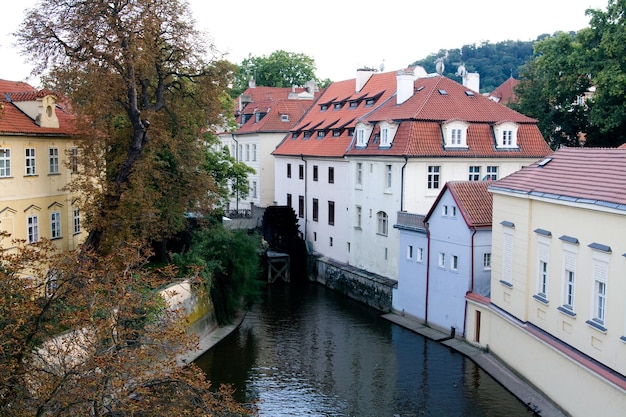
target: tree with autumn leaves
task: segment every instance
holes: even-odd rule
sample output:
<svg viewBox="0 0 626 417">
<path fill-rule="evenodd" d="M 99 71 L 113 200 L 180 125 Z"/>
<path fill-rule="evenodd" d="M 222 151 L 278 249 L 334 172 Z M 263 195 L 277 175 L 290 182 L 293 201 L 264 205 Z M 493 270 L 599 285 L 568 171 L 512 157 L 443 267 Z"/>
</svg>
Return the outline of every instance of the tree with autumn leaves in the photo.
<svg viewBox="0 0 626 417">
<path fill-rule="evenodd" d="M 90 234 L 82 247 L 76 252 L 56 253 L 48 242 L 11 242 L 12 251 L 0 252 L 1 322 L 4 331 L 0 337 L 0 414 L 16 416 L 76 416 L 245 415 L 252 412 L 234 401 L 227 388 L 213 392 L 201 371 L 193 365 L 179 367 L 176 358 L 194 347 L 197 341 L 185 332 L 185 318 L 167 307 L 157 291 L 175 280 L 187 279 L 200 289 L 201 266 L 187 265 L 184 274 L 167 264 L 158 268 L 149 263 L 156 242 L 167 240 L 187 230 L 190 217 L 199 222 L 214 215 L 226 190 L 225 181 L 248 173 L 212 147 L 211 126 L 228 123 L 222 116 L 230 114 L 230 100 L 227 91 L 235 70 L 194 27 L 185 0 L 78 0 L 66 1 L 42 0 L 28 13 L 16 36 L 48 87 L 64 96 L 76 115 L 81 172 L 68 187 L 81 199 L 78 203 Z M 0 246 L 8 247 L 9 236 L 3 236 Z"/>
</svg>

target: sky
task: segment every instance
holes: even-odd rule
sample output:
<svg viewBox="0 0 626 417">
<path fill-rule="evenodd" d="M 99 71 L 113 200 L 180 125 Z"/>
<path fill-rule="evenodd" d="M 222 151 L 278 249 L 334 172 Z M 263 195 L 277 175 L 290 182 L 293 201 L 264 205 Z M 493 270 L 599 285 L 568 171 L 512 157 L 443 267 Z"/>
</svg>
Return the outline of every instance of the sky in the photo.
<svg viewBox="0 0 626 417">
<path fill-rule="evenodd" d="M 359 0 L 318 0 L 310 2 L 298 2 L 291 0 L 240 0 L 236 2 L 203 0 L 188 0 L 197 29 L 204 31 L 229 61 L 239 63 L 248 56 L 266 56 L 277 50 L 306 54 L 315 60 L 317 78 L 337 81 L 354 78 L 359 67 L 380 68 L 382 63 L 386 72 L 405 68 L 413 62 L 444 49 L 456 49 L 466 45 L 509 40 L 532 41 L 542 34 L 551 34 L 557 31 L 577 31 L 588 26 L 589 17 L 584 15 L 587 8 L 606 10 L 609 0 L 528 0 L 515 2 L 499 0 Z M 35 7 L 37 0 L 4 1 L 2 7 L 2 23 L 0 27 L 0 79 L 28 82 L 37 87 L 37 79 L 29 77 L 31 68 L 13 45 L 15 39 L 12 35 L 23 19 L 25 9 Z"/>
</svg>

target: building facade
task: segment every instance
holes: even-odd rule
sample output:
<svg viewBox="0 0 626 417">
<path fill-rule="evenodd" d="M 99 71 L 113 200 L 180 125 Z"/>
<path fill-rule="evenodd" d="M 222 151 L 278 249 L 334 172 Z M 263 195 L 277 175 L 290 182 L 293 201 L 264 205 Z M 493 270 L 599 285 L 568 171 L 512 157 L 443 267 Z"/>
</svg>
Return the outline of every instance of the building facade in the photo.
<svg viewBox="0 0 626 417">
<path fill-rule="evenodd" d="M 75 249 L 84 239 L 85 233 L 81 224 L 81 216 L 74 196 L 64 188 L 78 171 L 77 150 L 73 137 L 73 117 L 50 91 L 36 89 L 26 83 L 0 80 L 0 177 L 0 229 L 11 235 L 12 239 L 24 240 L 29 243 L 37 242 L 42 238 L 50 239 L 61 250 Z M 0 243 L 3 249 L 10 249 L 12 245 L 8 238 Z"/>
<path fill-rule="evenodd" d="M 489 349 L 556 402 L 572 416 L 620 416 L 626 408 L 626 364 L 623 360 L 626 349 L 626 282 L 623 278 L 626 268 L 626 241 L 623 235 L 626 225 L 626 149 L 605 149 L 565 148 L 491 185 L 489 189 L 493 195 L 493 223 L 491 291 L 490 298 L 468 296 L 467 340 Z"/>
</svg>

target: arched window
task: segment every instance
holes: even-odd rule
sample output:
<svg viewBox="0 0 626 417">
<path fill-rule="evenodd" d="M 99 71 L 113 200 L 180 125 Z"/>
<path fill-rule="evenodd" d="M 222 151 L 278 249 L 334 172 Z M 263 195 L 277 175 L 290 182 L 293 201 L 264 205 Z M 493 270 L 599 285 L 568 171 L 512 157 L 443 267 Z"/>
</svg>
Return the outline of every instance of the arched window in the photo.
<svg viewBox="0 0 626 417">
<path fill-rule="evenodd" d="M 378 225 L 377 229 L 377 233 L 381 235 L 387 236 L 388 232 L 388 218 L 387 214 L 383 211 L 379 211 L 377 214 L 377 221 L 378 219 L 377 225 Z"/>
</svg>

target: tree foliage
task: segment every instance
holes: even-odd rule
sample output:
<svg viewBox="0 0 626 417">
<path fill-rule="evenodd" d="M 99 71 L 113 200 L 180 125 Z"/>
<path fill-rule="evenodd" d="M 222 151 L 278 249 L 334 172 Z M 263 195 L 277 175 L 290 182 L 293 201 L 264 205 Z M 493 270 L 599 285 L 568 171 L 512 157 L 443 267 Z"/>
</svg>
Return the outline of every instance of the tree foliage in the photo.
<svg viewBox="0 0 626 417">
<path fill-rule="evenodd" d="M 535 54 L 523 70 L 521 81 L 517 90 L 519 104 L 516 109 L 539 120 L 542 132 L 553 148 L 563 145 L 570 146 L 579 146 L 579 138 L 584 138 L 584 146 L 616 146 L 626 141 L 626 99 L 623 92 L 626 88 L 626 21 L 624 17 L 626 10 L 626 0 L 610 0 L 606 11 L 588 9 L 587 14 L 591 16 L 590 26 L 574 34 L 561 33 L 538 42 L 535 46 Z"/>
<path fill-rule="evenodd" d="M 155 291 L 176 277 L 176 271 L 170 268 L 155 270 L 146 268 L 147 256 L 136 246 L 126 245 L 111 256 L 71 252 L 55 253 L 49 241 L 29 245 L 19 242 L 15 251 L 0 251 L 0 323 L 3 329 L 0 338 L 0 416 L 109 416 L 128 417 L 173 415 L 180 416 L 241 416 L 250 412 L 235 402 L 226 387 L 213 394 L 202 372 L 194 365 L 178 366 L 177 357 L 197 346 L 197 341 L 186 333 L 186 324 L 178 312 L 165 307 L 164 300 Z"/>
<path fill-rule="evenodd" d="M 320 80 L 315 76 L 316 65 L 313 58 L 305 54 L 278 50 L 273 52 L 268 56 L 254 56 L 250 55 L 242 61 L 238 68 L 233 89 L 231 94 L 235 97 L 241 94 L 248 86 L 252 78 L 257 86 L 281 87 L 304 86 L 307 82 L 312 80 L 316 81 L 319 86 L 324 87 L 330 84 L 330 80 Z"/>
<path fill-rule="evenodd" d="M 31 58 L 38 72 L 46 72 L 49 86 L 68 96 L 74 111 L 80 116 L 82 137 L 81 148 L 84 170 L 82 180 L 72 185 L 87 198 L 81 212 L 86 213 L 90 232 L 87 242 L 94 249 L 106 252 L 115 250 L 116 245 L 127 239 L 152 240 L 170 236 L 182 229 L 186 212 L 208 212 L 215 207 L 218 196 L 215 182 L 205 169 L 206 158 L 203 149 L 202 132 L 208 125 L 222 123 L 220 115 L 229 113 L 230 103 L 226 92 L 235 68 L 220 57 L 212 44 L 206 42 L 194 27 L 185 0 L 114 0 L 105 2 L 94 0 L 64 2 L 41 0 L 37 7 L 30 10 L 18 33 L 20 46 Z"/>
</svg>

